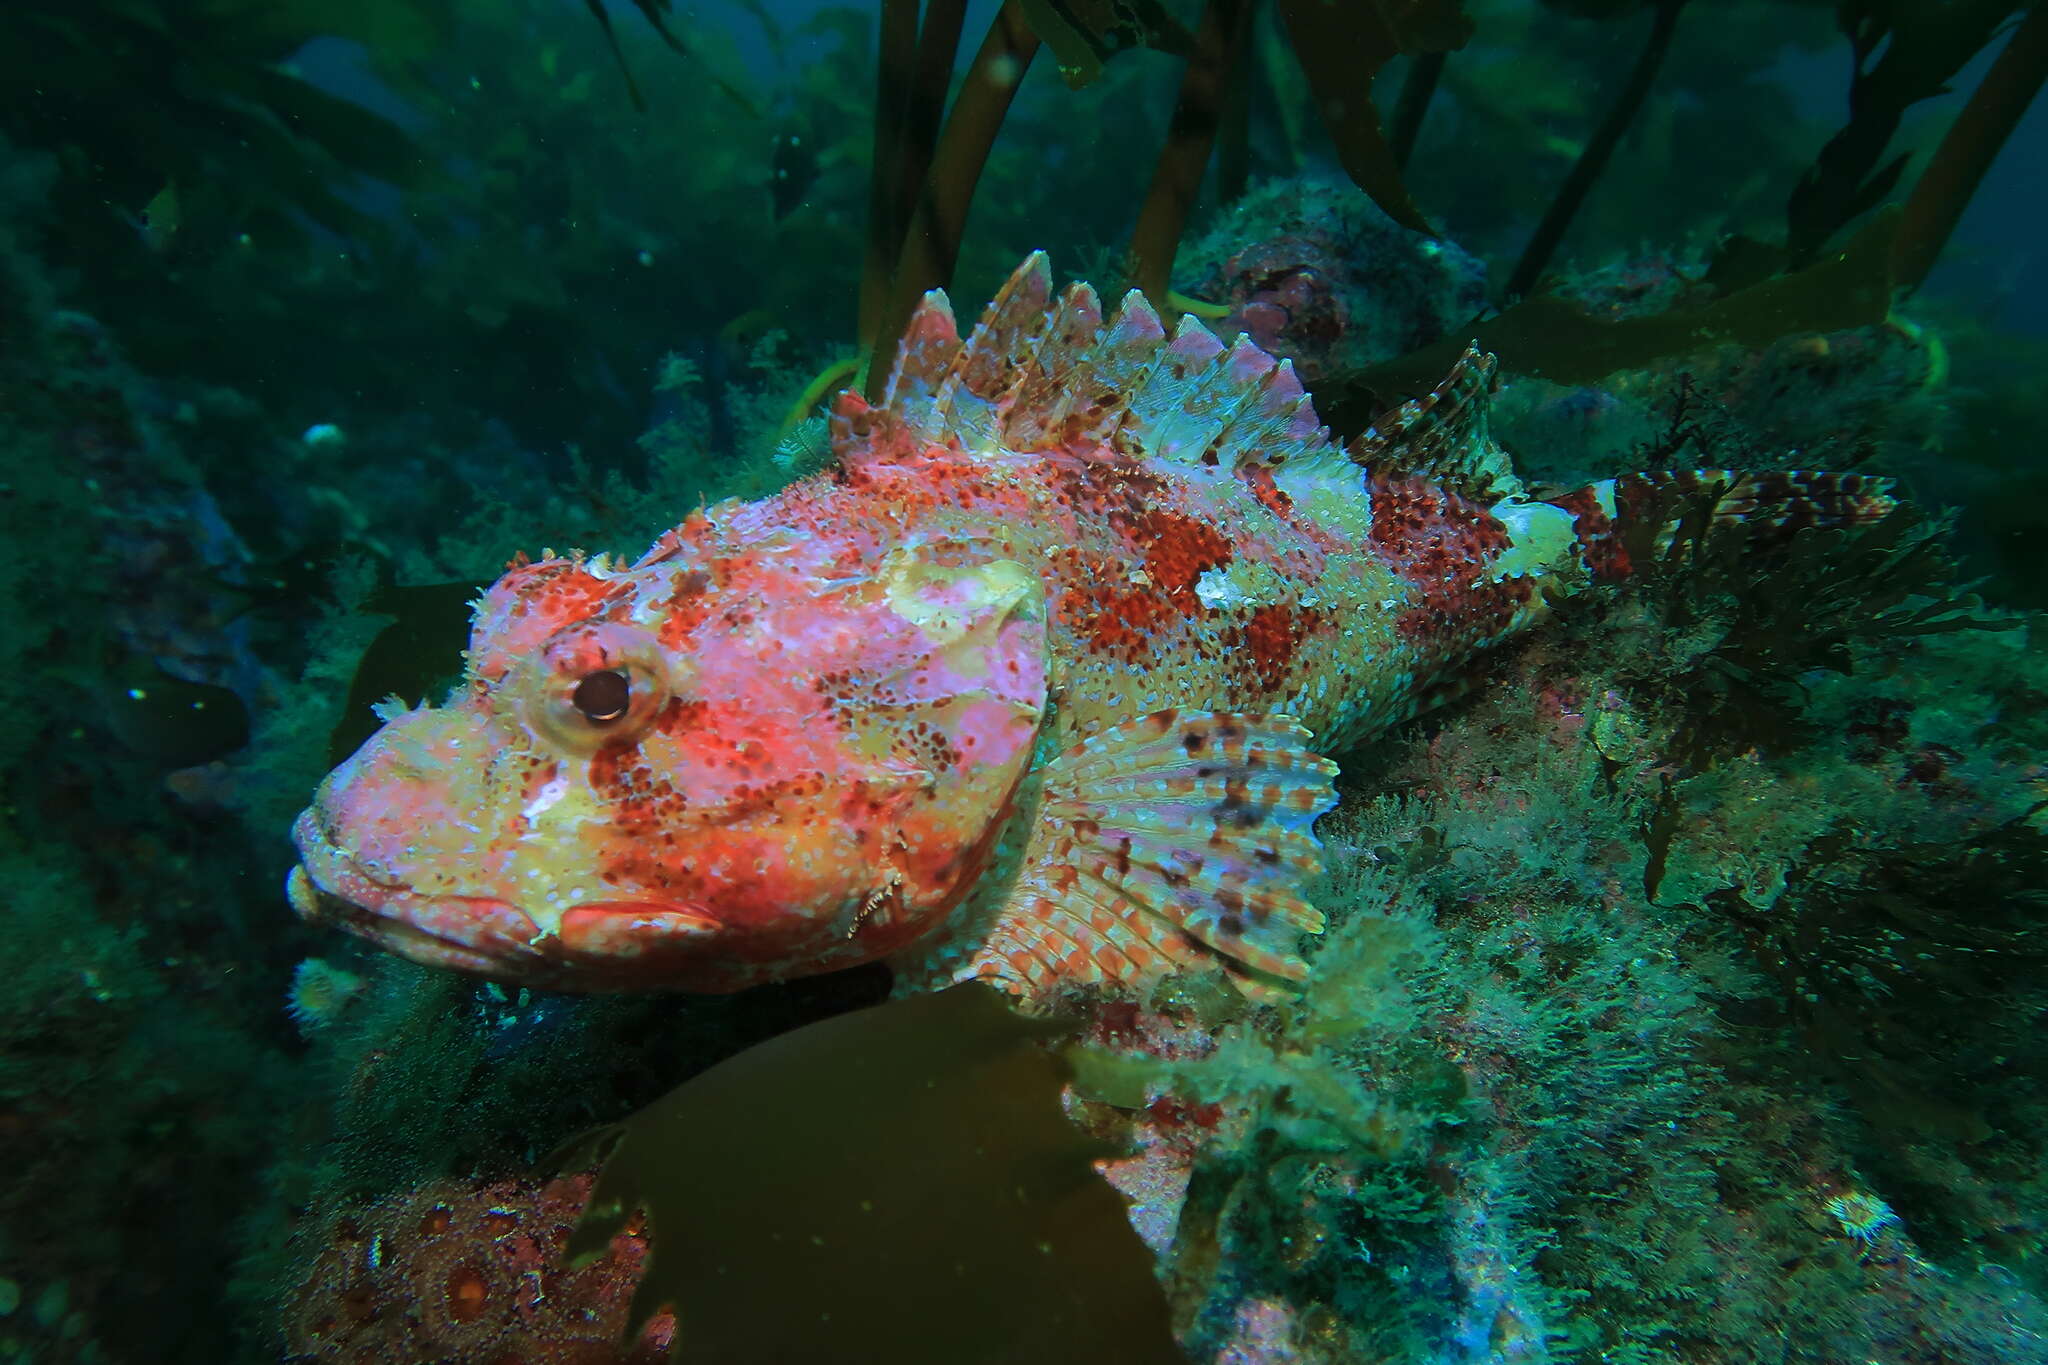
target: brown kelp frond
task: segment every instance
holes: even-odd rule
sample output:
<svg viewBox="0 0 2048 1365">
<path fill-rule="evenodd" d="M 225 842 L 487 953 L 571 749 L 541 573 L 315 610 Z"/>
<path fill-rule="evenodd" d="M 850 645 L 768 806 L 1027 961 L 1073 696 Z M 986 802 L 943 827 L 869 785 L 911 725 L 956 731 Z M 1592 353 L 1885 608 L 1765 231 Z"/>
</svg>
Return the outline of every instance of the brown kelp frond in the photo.
<svg viewBox="0 0 2048 1365">
<path fill-rule="evenodd" d="M 1808 527 L 1761 554 L 1747 526 L 1715 524 L 1707 496 L 1677 514 L 1681 528 L 1650 577 L 1647 591 L 1659 595 L 1679 674 L 1667 686 L 1684 701 L 1685 718 L 1675 739 L 1675 757 L 1695 769 L 1750 747 L 1777 752 L 1807 737 L 1801 714 L 1801 675 L 1813 669 L 1852 672 L 1859 653 L 1889 640 L 1968 630 L 2001 630 L 2019 624 L 2017 620 L 1984 617 L 1979 600 L 1960 582 L 1945 542 L 1946 526 L 1903 504 L 1872 525 L 1853 529 Z"/>
<path fill-rule="evenodd" d="M 646 1209 L 653 1247 L 630 1316 L 628 1339 L 664 1305 L 673 1305 L 689 1358 L 707 1360 L 1041 1361 L 1059 1359 L 1186 1365 L 1169 1329 L 1167 1305 L 1120 1199 L 1092 1164 L 1112 1151 L 1071 1125 L 1060 1105 L 1070 1068 L 1045 1046 L 1065 1026 L 1019 1015 L 986 986 L 972 984 L 833 1017 L 772 1039 L 703 1073 L 622 1124 L 585 1140 L 581 1152 L 612 1148 L 567 1253 L 572 1265 L 603 1252 L 636 1209 Z"/>
<path fill-rule="evenodd" d="M 1593 384 L 1609 375 L 1726 343 L 1758 348 L 1792 333 L 1836 331 L 1883 322 L 1891 306 L 1890 253 L 1896 213 L 1875 218 L 1845 249 L 1810 267 L 1747 285 L 1703 305 L 1676 308 L 1647 317 L 1599 318 L 1579 303 L 1556 293 L 1528 297 L 1491 317 L 1452 331 L 1442 340 L 1383 363 L 1329 377 L 1312 386 L 1318 412 L 1340 433 L 1362 429 L 1381 411 L 1434 385 L 1471 343 L 1500 357 L 1502 369 L 1567 384 Z"/>
<path fill-rule="evenodd" d="M 357 662 L 341 717 L 330 736 L 327 759 L 335 765 L 348 758 L 383 722 L 374 709 L 380 701 L 396 696 L 409 703 L 437 699 L 462 676 L 462 646 L 467 637 L 473 604 L 489 584 L 460 581 L 419 585 L 382 584 L 364 604 L 364 611 L 394 618 L 378 632 Z"/>
<path fill-rule="evenodd" d="M 1417 138 L 1438 84 L 1447 58 L 1447 52 L 1419 53 L 1411 62 L 1396 101 L 1389 143 L 1397 172 L 1405 172 Z"/>
<path fill-rule="evenodd" d="M 423 166 L 412 138 L 395 123 L 355 102 L 323 92 L 280 65 L 318 37 L 350 38 L 399 58 L 427 55 L 444 41 L 453 20 L 447 0 L 369 0 L 354 6 L 301 3 L 193 7 L 154 2 L 26 0 L 0 8 L 0 81 L 23 95 L 0 108 L 0 133 L 26 145 L 57 144 L 74 148 L 58 195 L 78 251 L 99 258 L 133 244 L 130 217 L 170 186 L 177 213 L 146 226 L 151 250 L 169 255 L 179 220 L 185 237 L 212 242 L 247 231 L 257 244 L 302 236 L 306 218 L 338 232 L 356 233 L 369 220 L 336 190 L 350 171 L 400 184 L 417 178 Z"/>
<path fill-rule="evenodd" d="M 1223 106 L 1238 68 L 1254 0 L 1216 0 L 1197 35 L 1156 0 L 1007 0 L 993 21 L 941 129 L 938 119 L 964 12 L 958 0 L 928 5 L 920 27 L 914 5 L 886 4 L 881 13 L 879 77 L 867 252 L 861 290 L 860 340 L 869 358 L 867 389 L 872 398 L 887 379 L 900 330 L 924 292 L 949 285 L 965 220 L 985 162 L 1018 87 L 1041 42 L 1051 48 L 1070 87 L 1093 82 L 1107 58 L 1140 45 L 1187 57 L 1189 65 L 1169 147 L 1161 156 L 1136 238 L 1163 301 L 1173 253 L 1209 156 Z"/>
<path fill-rule="evenodd" d="M 878 398 L 891 370 L 898 338 L 924 292 L 949 284 L 968 212 L 981 172 L 1021 81 L 1041 43 L 1025 17 L 1022 0 L 1004 0 L 963 81 L 933 151 L 928 172 L 918 191 L 870 346 L 866 389 L 871 399 Z"/>
<path fill-rule="evenodd" d="M 604 0 L 585 0 L 587 8 L 600 27 L 627 86 L 629 96 L 636 111 L 645 113 L 648 106 L 627 62 Z M 669 25 L 672 0 L 632 0 L 634 6 L 667 46 L 677 54 L 703 65 L 696 52 L 679 37 Z M 760 112 L 745 94 L 721 76 L 707 68 L 706 74 L 711 83 L 748 115 L 758 117 Z"/>
<path fill-rule="evenodd" d="M 882 0 L 877 27 L 876 78 L 864 261 L 859 298 L 858 335 L 862 346 L 870 345 L 880 321 L 910 207 L 901 191 L 911 183 L 906 166 L 910 101 L 912 97 L 920 38 L 917 0 Z"/>
<path fill-rule="evenodd" d="M 1381 208 L 1402 225 L 1428 234 L 1434 232 L 1405 188 L 1394 149 L 1384 134 L 1369 90 L 1378 73 L 1398 55 L 1445 52 L 1464 47 L 1475 27 L 1459 0 L 1380 0 L 1364 5 L 1317 0 L 1278 0 L 1296 54 L 1347 175 Z"/>
<path fill-rule="evenodd" d="M 1196 37 L 1158 0 L 1022 0 L 1027 19 L 1052 50 L 1062 75 L 1073 89 L 1089 84 L 1100 75 L 1103 62 L 1122 51 L 1142 45 L 1185 57 L 1196 50 Z"/>
<path fill-rule="evenodd" d="M 1233 73 L 1240 68 L 1254 10 L 1253 0 L 1207 0 L 1192 51 L 1185 66 L 1168 134 L 1134 230 L 1129 256 L 1137 285 L 1163 314 L 1173 315 L 1169 295 L 1173 261 L 1215 143 Z"/>
<path fill-rule="evenodd" d="M 1796 265 L 1812 261 L 1844 226 L 1886 199 L 1902 174 L 1907 156 L 1883 159 L 1906 111 L 1915 103 L 1945 93 L 1960 70 L 1999 34 L 2025 0 L 1957 0 L 1942 4 L 1899 4 L 1884 0 L 1851 0 L 1837 7 L 1838 22 L 1851 45 L 1853 65 L 1847 124 L 1828 142 L 1793 191 L 1787 206 L 1787 246 Z"/>
<path fill-rule="evenodd" d="M 1915 289 L 1928 273 L 1982 177 L 2048 77 L 2048 9 L 2037 5 L 2030 11 L 1947 132 L 1906 201 L 1893 256 L 1893 275 L 1901 288 Z"/>
<path fill-rule="evenodd" d="M 946 98 L 964 24 L 966 0 L 931 0 L 919 22 L 917 0 L 885 0 L 879 20 L 876 90 L 865 249 L 858 304 L 857 341 L 864 354 L 873 354 L 892 301 L 892 292 L 906 237 L 926 185 L 946 109 Z"/>
<path fill-rule="evenodd" d="M 630 100 L 636 112 L 646 112 L 647 107 L 645 99 L 633 75 L 620 44 L 604 0 L 585 0 L 587 8 L 600 27 L 627 87 Z"/>
<path fill-rule="evenodd" d="M 1582 150 L 1511 274 L 1505 292 L 1509 300 L 1523 296 L 1534 287 L 1563 238 L 1579 208 L 1603 172 L 1610 157 L 1636 119 L 1670 47 L 1679 14 L 1688 0 L 1653 0 L 1651 25 L 1635 64 L 1614 103 Z"/>
<path fill-rule="evenodd" d="M 901 330 L 924 292 L 948 285 L 975 185 L 1018 85 L 1041 42 L 1052 49 L 1070 86 L 1086 85 L 1116 53 L 1143 45 L 1188 58 L 1168 141 L 1156 166 L 1130 249 L 1136 281 L 1159 306 L 1167 305 L 1172 258 L 1222 127 L 1226 155 L 1218 175 L 1226 197 L 1244 183 L 1246 99 L 1255 0 L 1211 0 L 1192 33 L 1158 0 L 1004 0 L 925 166 L 915 111 L 935 112 L 942 86 L 923 80 L 903 91 L 914 28 L 907 5 L 884 5 L 881 15 L 881 66 L 868 248 L 861 294 L 861 340 L 869 355 L 866 391 L 874 399 L 887 379 Z M 1412 229 L 1431 231 L 1407 192 L 1369 94 L 1372 79 L 1390 60 L 1404 54 L 1441 53 L 1464 45 L 1474 29 L 1459 0 L 1383 0 L 1364 8 L 1322 0 L 1280 0 L 1289 37 L 1348 173 L 1389 215 Z M 921 72 L 939 69 L 925 58 L 951 46 L 923 40 L 959 28 L 956 4 L 928 8 L 919 42 Z M 892 240 L 902 243 L 889 279 L 882 278 Z M 908 215 L 901 210 L 907 193 L 916 195 Z"/>
</svg>

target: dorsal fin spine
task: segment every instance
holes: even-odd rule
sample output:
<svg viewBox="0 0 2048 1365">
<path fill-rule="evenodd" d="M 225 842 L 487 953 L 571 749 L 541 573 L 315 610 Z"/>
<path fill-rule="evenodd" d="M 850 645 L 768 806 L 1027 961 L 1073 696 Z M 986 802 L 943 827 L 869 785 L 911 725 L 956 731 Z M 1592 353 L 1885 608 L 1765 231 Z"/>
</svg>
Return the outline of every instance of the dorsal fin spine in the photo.
<svg viewBox="0 0 2048 1365">
<path fill-rule="evenodd" d="M 966 449 L 1114 451 L 1226 474 L 1244 465 L 1312 467 L 1332 477 L 1345 463 L 1432 478 L 1467 492 L 1517 496 L 1521 488 L 1485 428 L 1495 360 L 1473 348 L 1432 393 L 1388 413 L 1344 452 L 1334 446 L 1290 362 L 1275 359 L 1242 334 L 1227 347 L 1194 317 L 1182 318 L 1170 336 L 1158 313 L 1139 291 L 1132 289 L 1106 323 L 1095 291 L 1080 283 L 1054 297 L 1047 257 L 1034 251 L 997 293 L 964 343 L 944 293 L 934 290 L 914 315 L 881 408 L 866 413 L 835 409 L 835 447 L 849 467 L 933 443 Z"/>
<path fill-rule="evenodd" d="M 1443 380 L 1426 394 L 1387 411 L 1346 447 L 1347 457 L 1375 474 L 1422 478 L 1481 500 L 1520 496 L 1523 489 L 1503 451 L 1491 440 L 1489 416 L 1497 358 L 1470 344 Z"/>
</svg>

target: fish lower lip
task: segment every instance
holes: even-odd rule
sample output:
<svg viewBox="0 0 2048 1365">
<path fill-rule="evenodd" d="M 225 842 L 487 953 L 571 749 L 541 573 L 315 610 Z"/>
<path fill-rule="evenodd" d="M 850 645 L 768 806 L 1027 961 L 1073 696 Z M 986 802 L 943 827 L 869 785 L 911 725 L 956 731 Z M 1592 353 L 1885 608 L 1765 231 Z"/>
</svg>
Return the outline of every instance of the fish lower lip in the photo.
<svg viewBox="0 0 2048 1365">
<path fill-rule="evenodd" d="M 300 862 L 294 866 L 288 876 L 285 891 L 290 906 L 301 918 L 316 924 L 347 922 L 354 918 L 375 917 L 377 913 L 354 898 L 325 889 L 316 878 L 306 862 Z"/>
<path fill-rule="evenodd" d="M 723 932 L 722 922 L 693 908 L 666 903 L 637 901 L 594 902 L 572 907 L 545 926 L 514 903 L 483 896 L 428 896 L 370 879 L 348 858 L 330 845 L 314 849 L 288 873 L 285 890 L 290 906 L 306 922 L 345 929 L 413 959 L 488 974 L 512 972 L 560 955 L 626 960 L 641 958 L 649 941 L 661 941 L 670 952 L 701 943 Z"/>
<path fill-rule="evenodd" d="M 288 902 L 297 914 L 309 920 L 315 918 L 321 912 L 320 895 L 303 863 L 295 864 L 288 876 L 286 889 Z"/>
</svg>

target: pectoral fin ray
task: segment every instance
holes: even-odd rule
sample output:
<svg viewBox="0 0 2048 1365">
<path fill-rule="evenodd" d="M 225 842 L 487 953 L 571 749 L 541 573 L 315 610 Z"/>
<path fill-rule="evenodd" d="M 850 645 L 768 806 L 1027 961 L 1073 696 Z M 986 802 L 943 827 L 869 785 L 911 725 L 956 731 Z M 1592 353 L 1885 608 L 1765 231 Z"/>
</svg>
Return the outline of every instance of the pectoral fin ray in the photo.
<svg viewBox="0 0 2048 1365">
<path fill-rule="evenodd" d="M 1029 994 L 1062 982 L 1139 984 L 1176 968 L 1214 961 L 1253 987 L 1303 979 L 1309 969 L 1299 954 L 1301 936 L 1320 932 L 1324 917 L 1302 897 L 1301 887 L 1322 868 L 1312 822 L 1335 804 L 1335 764 L 1308 748 L 1309 733 L 1288 716 L 1165 710 L 1118 725 L 1066 749 L 1043 770 L 1043 794 L 1021 872 L 968 973 Z"/>
</svg>

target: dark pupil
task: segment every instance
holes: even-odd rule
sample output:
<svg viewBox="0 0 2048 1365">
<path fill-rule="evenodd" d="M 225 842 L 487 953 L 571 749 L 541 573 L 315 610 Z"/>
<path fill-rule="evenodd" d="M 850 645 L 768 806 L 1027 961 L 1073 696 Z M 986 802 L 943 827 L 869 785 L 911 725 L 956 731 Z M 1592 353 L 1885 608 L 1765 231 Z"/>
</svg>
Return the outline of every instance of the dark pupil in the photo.
<svg viewBox="0 0 2048 1365">
<path fill-rule="evenodd" d="M 619 670 L 605 670 L 589 674 L 578 683 L 572 695 L 572 704 L 592 722 L 603 723 L 617 720 L 627 712 L 630 699 L 630 685 L 628 676 Z"/>
</svg>

